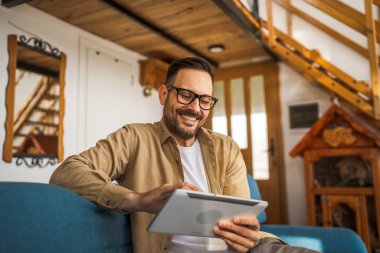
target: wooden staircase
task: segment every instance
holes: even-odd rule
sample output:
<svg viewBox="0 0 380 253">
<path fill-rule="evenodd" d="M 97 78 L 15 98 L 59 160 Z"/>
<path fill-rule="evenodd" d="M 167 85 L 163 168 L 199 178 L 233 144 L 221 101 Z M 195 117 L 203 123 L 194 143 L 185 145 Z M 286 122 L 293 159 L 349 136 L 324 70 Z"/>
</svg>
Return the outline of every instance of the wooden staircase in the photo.
<svg viewBox="0 0 380 253">
<path fill-rule="evenodd" d="M 55 78 L 43 76 L 29 96 L 27 100 L 17 112 L 14 122 L 14 138 L 13 154 L 22 153 L 47 154 L 56 154 L 57 150 L 59 113 L 58 109 L 59 107 L 59 83 Z"/>
<path fill-rule="evenodd" d="M 377 53 L 377 42 L 380 41 L 380 23 L 372 18 L 372 5 L 375 4 L 380 8 L 380 1 L 364 0 L 365 4 L 365 15 L 348 6 L 342 2 L 335 0 L 305 0 L 305 2 L 333 17 L 355 30 L 367 36 L 368 45 L 368 49 L 364 48 L 338 32 L 330 28 L 293 6 L 289 0 L 273 0 L 276 3 L 292 15 L 296 15 L 306 21 L 332 36 L 342 43 L 369 59 L 369 64 L 371 71 L 370 84 L 363 81 L 357 80 L 353 77 L 322 57 L 317 49 L 311 49 L 306 47 L 292 38 L 291 34 L 287 34 L 274 27 L 272 19 L 272 0 L 266 1 L 267 21 L 263 20 L 258 17 L 258 13 L 252 13 L 246 9 L 239 0 L 224 0 L 218 1 L 213 1 L 218 4 L 223 10 L 227 12 L 235 22 L 243 24 L 249 22 L 252 26 L 252 31 L 245 31 L 256 37 L 270 53 L 281 59 L 304 76 L 307 80 L 318 83 L 326 88 L 336 96 L 341 98 L 353 107 L 358 109 L 374 121 L 378 123 L 380 120 L 380 91 L 378 67 L 379 63 Z"/>
</svg>

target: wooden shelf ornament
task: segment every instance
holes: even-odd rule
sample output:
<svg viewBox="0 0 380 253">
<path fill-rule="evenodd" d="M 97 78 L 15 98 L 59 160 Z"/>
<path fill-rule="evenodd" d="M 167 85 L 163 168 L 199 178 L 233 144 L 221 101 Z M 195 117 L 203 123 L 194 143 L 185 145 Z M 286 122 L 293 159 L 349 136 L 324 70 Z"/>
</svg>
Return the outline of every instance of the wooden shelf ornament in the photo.
<svg viewBox="0 0 380 253">
<path fill-rule="evenodd" d="M 333 104 L 310 129 L 290 153 L 292 157 L 303 155 L 305 175 L 305 184 L 308 218 L 308 224 L 312 226 L 340 226 L 350 228 L 357 232 L 362 238 L 369 252 L 379 252 L 380 246 L 380 131 L 352 112 L 337 104 Z"/>
</svg>

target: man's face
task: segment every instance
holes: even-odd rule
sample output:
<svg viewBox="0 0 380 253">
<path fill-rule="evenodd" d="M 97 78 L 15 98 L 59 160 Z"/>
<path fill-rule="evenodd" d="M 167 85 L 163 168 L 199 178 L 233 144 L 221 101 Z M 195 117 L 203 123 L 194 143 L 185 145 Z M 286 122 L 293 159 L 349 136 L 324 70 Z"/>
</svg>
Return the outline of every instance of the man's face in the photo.
<svg viewBox="0 0 380 253">
<path fill-rule="evenodd" d="M 205 122 L 209 114 L 209 110 L 204 110 L 199 107 L 199 99 L 197 98 L 190 104 L 186 105 L 182 104 L 177 101 L 177 91 L 174 89 L 169 92 L 166 88 L 162 88 L 160 95 L 160 101 L 164 106 L 164 111 L 163 113 L 164 121 L 169 130 L 177 140 L 182 140 L 184 141 L 194 139 L 195 136 L 198 130 Z M 189 90 L 199 95 L 207 95 L 211 96 L 213 87 L 212 84 L 212 80 L 210 76 L 207 72 L 193 69 L 182 69 L 177 74 L 175 81 L 172 85 L 175 87 Z"/>
</svg>

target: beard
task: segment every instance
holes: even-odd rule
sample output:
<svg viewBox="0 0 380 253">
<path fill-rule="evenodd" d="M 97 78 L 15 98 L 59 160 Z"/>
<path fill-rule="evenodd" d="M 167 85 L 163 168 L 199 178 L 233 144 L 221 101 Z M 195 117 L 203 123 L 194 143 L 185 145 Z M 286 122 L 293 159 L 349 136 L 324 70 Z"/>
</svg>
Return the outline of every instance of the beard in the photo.
<svg viewBox="0 0 380 253">
<path fill-rule="evenodd" d="M 165 103 L 164 110 L 164 114 L 163 116 L 164 122 L 167 127 L 171 133 L 185 140 L 188 140 L 196 136 L 197 132 L 202 125 L 201 123 L 204 117 L 201 113 L 197 113 L 189 109 L 184 108 L 178 109 L 174 111 L 172 107 L 171 112 Z M 178 115 L 184 115 L 194 117 L 198 120 L 198 125 L 194 128 L 196 129 L 186 129 L 186 127 L 181 127 L 179 123 L 179 120 L 177 120 Z"/>
</svg>

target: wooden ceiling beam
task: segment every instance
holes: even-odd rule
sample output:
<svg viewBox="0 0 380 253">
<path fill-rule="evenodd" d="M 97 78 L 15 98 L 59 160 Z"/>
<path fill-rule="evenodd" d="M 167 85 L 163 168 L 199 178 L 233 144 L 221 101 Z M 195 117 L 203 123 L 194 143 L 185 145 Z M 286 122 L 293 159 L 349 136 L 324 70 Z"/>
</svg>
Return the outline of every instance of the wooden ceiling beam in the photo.
<svg viewBox="0 0 380 253">
<path fill-rule="evenodd" d="M 248 21 L 246 16 L 242 13 L 242 9 L 239 9 L 239 8 L 233 1 L 229 0 L 213 0 L 213 2 L 237 24 L 249 37 L 255 40 L 257 39 L 257 33 L 259 32 L 260 26 L 259 22 L 252 16 L 252 19 L 250 23 L 249 19 Z"/>
<path fill-rule="evenodd" d="M 128 9 L 124 6 L 112 0 L 99 0 L 102 2 L 113 8 L 124 15 L 157 34 L 179 47 L 187 51 L 196 56 L 201 57 L 205 59 L 209 62 L 216 67 L 218 67 L 218 63 L 186 44 L 180 40 L 167 33 L 154 24 L 149 22 L 135 13 Z"/>
<path fill-rule="evenodd" d="M 1 5 L 7 8 L 11 8 L 16 6 L 19 5 L 29 2 L 31 0 L 2 0 Z"/>
<path fill-rule="evenodd" d="M 239 0 L 212 0 L 226 15 L 230 17 L 232 21 L 236 24 L 252 39 L 268 54 L 275 60 L 277 61 L 280 59 L 262 43 L 260 39 L 260 25 L 259 21 L 255 19 L 249 11 L 241 4 Z M 256 4 L 257 7 L 257 1 Z"/>
</svg>

